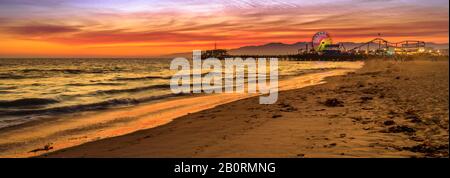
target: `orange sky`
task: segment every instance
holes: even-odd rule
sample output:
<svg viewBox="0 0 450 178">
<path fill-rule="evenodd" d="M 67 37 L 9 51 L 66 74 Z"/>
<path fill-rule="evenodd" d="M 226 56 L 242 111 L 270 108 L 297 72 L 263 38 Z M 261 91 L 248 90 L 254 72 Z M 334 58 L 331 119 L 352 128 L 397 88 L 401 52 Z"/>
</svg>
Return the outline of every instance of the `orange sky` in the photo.
<svg viewBox="0 0 450 178">
<path fill-rule="evenodd" d="M 131 0 L 127 2 L 116 0 L 101 0 L 96 2 L 88 0 L 43 0 L 38 2 L 31 0 L 0 0 L 0 57 L 26 57 L 43 56 L 62 57 L 153 56 L 181 52 L 186 52 L 196 49 L 210 49 L 217 40 L 220 48 L 229 49 L 247 45 L 260 45 L 272 42 L 293 43 L 301 41 L 309 41 L 313 34 L 319 31 L 326 31 L 333 35 L 334 42 L 362 42 L 372 39 L 380 32 L 383 38 L 394 42 L 404 40 L 420 40 L 439 43 L 448 43 L 449 23 L 449 9 L 448 0 L 432 0 L 428 1 L 410 0 L 317 0 L 313 2 L 304 0 L 295 1 L 275 0 L 230 0 L 226 1 L 212 0 L 190 0 L 186 1 L 176 0 L 163 1 L 147 0 Z"/>
</svg>

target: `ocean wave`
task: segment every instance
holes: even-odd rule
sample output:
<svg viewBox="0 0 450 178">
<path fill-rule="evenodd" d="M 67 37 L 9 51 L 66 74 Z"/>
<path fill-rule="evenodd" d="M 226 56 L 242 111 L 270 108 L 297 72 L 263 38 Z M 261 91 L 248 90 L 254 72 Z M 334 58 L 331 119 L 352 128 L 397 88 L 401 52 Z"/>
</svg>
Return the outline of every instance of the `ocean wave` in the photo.
<svg viewBox="0 0 450 178">
<path fill-rule="evenodd" d="M 0 90 L 13 90 L 19 88 L 15 86 L 11 86 L 5 87 L 0 86 Z"/>
<path fill-rule="evenodd" d="M 78 74 L 83 73 L 83 70 L 75 69 L 50 69 L 46 70 L 36 69 L 23 69 L 25 70 L 20 70 L 25 73 L 34 72 L 58 72 L 70 74 Z"/>
<path fill-rule="evenodd" d="M 180 96 L 183 94 L 168 94 L 166 95 L 154 96 L 136 99 L 133 98 L 115 99 L 99 102 L 98 103 L 84 104 L 69 106 L 58 107 L 54 108 L 38 109 L 15 110 L 4 111 L 0 112 L 0 116 L 13 116 L 34 115 L 40 114 L 42 115 L 65 114 L 70 113 L 74 113 L 84 111 L 101 110 L 119 106 L 136 105 L 141 103 L 150 101 L 163 99 L 176 96 Z"/>
<path fill-rule="evenodd" d="M 65 86 L 115 86 L 126 85 L 123 83 L 90 83 L 86 84 L 82 83 L 71 83 L 73 84 L 68 84 Z"/>
<path fill-rule="evenodd" d="M 172 76 L 145 76 L 141 77 L 118 77 L 110 80 L 113 81 L 135 81 L 146 80 L 163 79 L 167 80 L 172 78 Z M 211 73 L 202 73 L 200 74 L 203 78 L 204 77 L 208 74 L 216 74 L 213 72 L 209 72 Z M 187 74 L 185 75 L 181 75 L 178 77 L 191 77 L 191 74 Z"/>
<path fill-rule="evenodd" d="M 76 69 L 24 69 L 19 71 L 25 73 L 39 72 L 44 73 L 51 72 L 69 74 L 74 74 L 91 73 L 99 73 L 116 72 L 121 71 L 123 70 L 113 69 L 90 69 L 86 70 Z"/>
<path fill-rule="evenodd" d="M 23 79 L 28 77 L 21 75 L 10 74 L 4 73 L 0 73 L 0 79 Z"/>
<path fill-rule="evenodd" d="M 19 108 L 34 107 L 43 106 L 51 104 L 58 103 L 59 101 L 53 99 L 39 98 L 24 98 L 26 99 L 21 99 L 9 101 L 1 101 L 0 99 L 0 107 L 7 108 Z"/>
<path fill-rule="evenodd" d="M 140 92 L 148 90 L 159 89 L 169 89 L 170 87 L 170 85 L 166 84 L 163 84 L 159 85 L 154 85 L 141 87 L 125 89 L 120 89 L 104 90 L 100 90 L 93 93 L 90 93 L 94 95 L 99 94 L 112 94 L 127 93 L 131 93 Z"/>
<path fill-rule="evenodd" d="M 158 76 L 145 76 L 143 77 L 118 77 L 114 79 L 111 80 L 114 81 L 135 81 L 144 80 L 161 79 L 167 79 L 170 77 Z"/>
<path fill-rule="evenodd" d="M 27 79 L 32 79 L 43 78 L 47 78 L 41 75 L 23 75 L 8 73 L 0 73 L 0 80 L 10 80 Z"/>
</svg>

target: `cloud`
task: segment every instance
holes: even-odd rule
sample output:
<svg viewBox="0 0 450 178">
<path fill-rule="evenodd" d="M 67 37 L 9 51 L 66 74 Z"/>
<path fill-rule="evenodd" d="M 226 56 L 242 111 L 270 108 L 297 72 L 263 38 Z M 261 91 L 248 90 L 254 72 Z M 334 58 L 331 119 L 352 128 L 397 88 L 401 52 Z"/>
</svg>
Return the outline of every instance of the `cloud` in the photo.
<svg viewBox="0 0 450 178">
<path fill-rule="evenodd" d="M 192 47 L 212 44 L 216 41 L 228 48 L 252 44 L 256 45 L 271 42 L 280 42 L 289 43 L 309 40 L 316 31 L 329 31 L 337 41 L 355 41 L 360 42 L 374 37 L 381 33 L 387 38 L 391 38 L 396 40 L 404 38 L 440 42 L 448 42 L 448 1 L 434 0 L 427 4 L 414 0 L 318 0 L 314 1 L 300 0 L 296 1 L 280 0 L 231 0 L 227 1 L 213 0 L 170 0 L 166 1 L 140 0 L 123 1 L 119 0 L 101 0 L 97 1 L 85 0 L 72 1 L 54 0 L 33 1 L 29 0 L 0 0 L 0 35 L 11 40 L 30 40 L 74 47 L 80 46 L 84 48 L 103 46 L 119 46 L 128 49 L 138 46 L 142 49 L 146 46 L 154 48 L 161 47 L 161 51 L 168 51 L 182 47 Z"/>
<path fill-rule="evenodd" d="M 82 30 L 79 27 L 75 26 L 54 25 L 38 24 L 28 24 L 30 25 L 11 26 L 0 28 L 6 33 L 18 35 L 31 37 L 38 36 L 46 36 L 56 34 L 78 32 Z"/>
<path fill-rule="evenodd" d="M 130 43 L 134 43 L 167 42 L 180 42 L 199 41 L 222 40 L 227 40 L 228 37 L 224 36 L 206 34 L 190 33 L 177 33 L 164 31 L 152 32 L 130 32 L 119 30 L 113 30 L 109 31 L 102 31 L 82 32 L 67 36 L 53 37 L 47 39 L 47 40 L 60 43 L 69 44 L 89 45 L 90 44 L 111 44 Z"/>
</svg>

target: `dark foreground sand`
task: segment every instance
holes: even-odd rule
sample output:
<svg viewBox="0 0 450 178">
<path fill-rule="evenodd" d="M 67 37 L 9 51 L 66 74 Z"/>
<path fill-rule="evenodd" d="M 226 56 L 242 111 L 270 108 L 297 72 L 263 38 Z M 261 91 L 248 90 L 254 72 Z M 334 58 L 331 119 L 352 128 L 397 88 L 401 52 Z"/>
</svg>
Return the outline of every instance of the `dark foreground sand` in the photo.
<svg viewBox="0 0 450 178">
<path fill-rule="evenodd" d="M 449 134 L 448 125 L 449 66 L 448 61 L 423 61 L 419 60 L 406 62 L 371 60 L 359 71 L 348 75 L 328 78 L 326 84 L 319 85 L 296 90 L 282 92 L 276 105 L 260 105 L 258 97 L 241 100 L 180 118 L 168 124 L 155 128 L 141 131 L 123 136 L 102 140 L 55 152 L 43 157 L 55 157 L 448 157 Z"/>
</svg>

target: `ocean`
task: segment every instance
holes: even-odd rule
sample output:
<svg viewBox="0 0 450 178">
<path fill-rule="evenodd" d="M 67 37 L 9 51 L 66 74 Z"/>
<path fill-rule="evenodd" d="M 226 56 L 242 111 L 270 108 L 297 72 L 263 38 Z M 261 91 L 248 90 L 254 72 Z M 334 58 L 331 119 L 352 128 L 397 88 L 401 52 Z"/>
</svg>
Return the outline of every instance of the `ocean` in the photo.
<svg viewBox="0 0 450 178">
<path fill-rule="evenodd" d="M 169 82 L 171 77 L 176 71 L 170 71 L 170 59 L 0 59 L 0 128 L 8 127 L 59 114 L 71 113 L 84 111 L 105 109 L 120 106 L 136 105 L 142 103 L 176 96 L 171 93 Z M 294 75 L 311 70 L 318 70 L 337 67 L 336 63 L 324 62 L 302 62 L 280 61 L 279 66 L 280 77 Z"/>
</svg>

